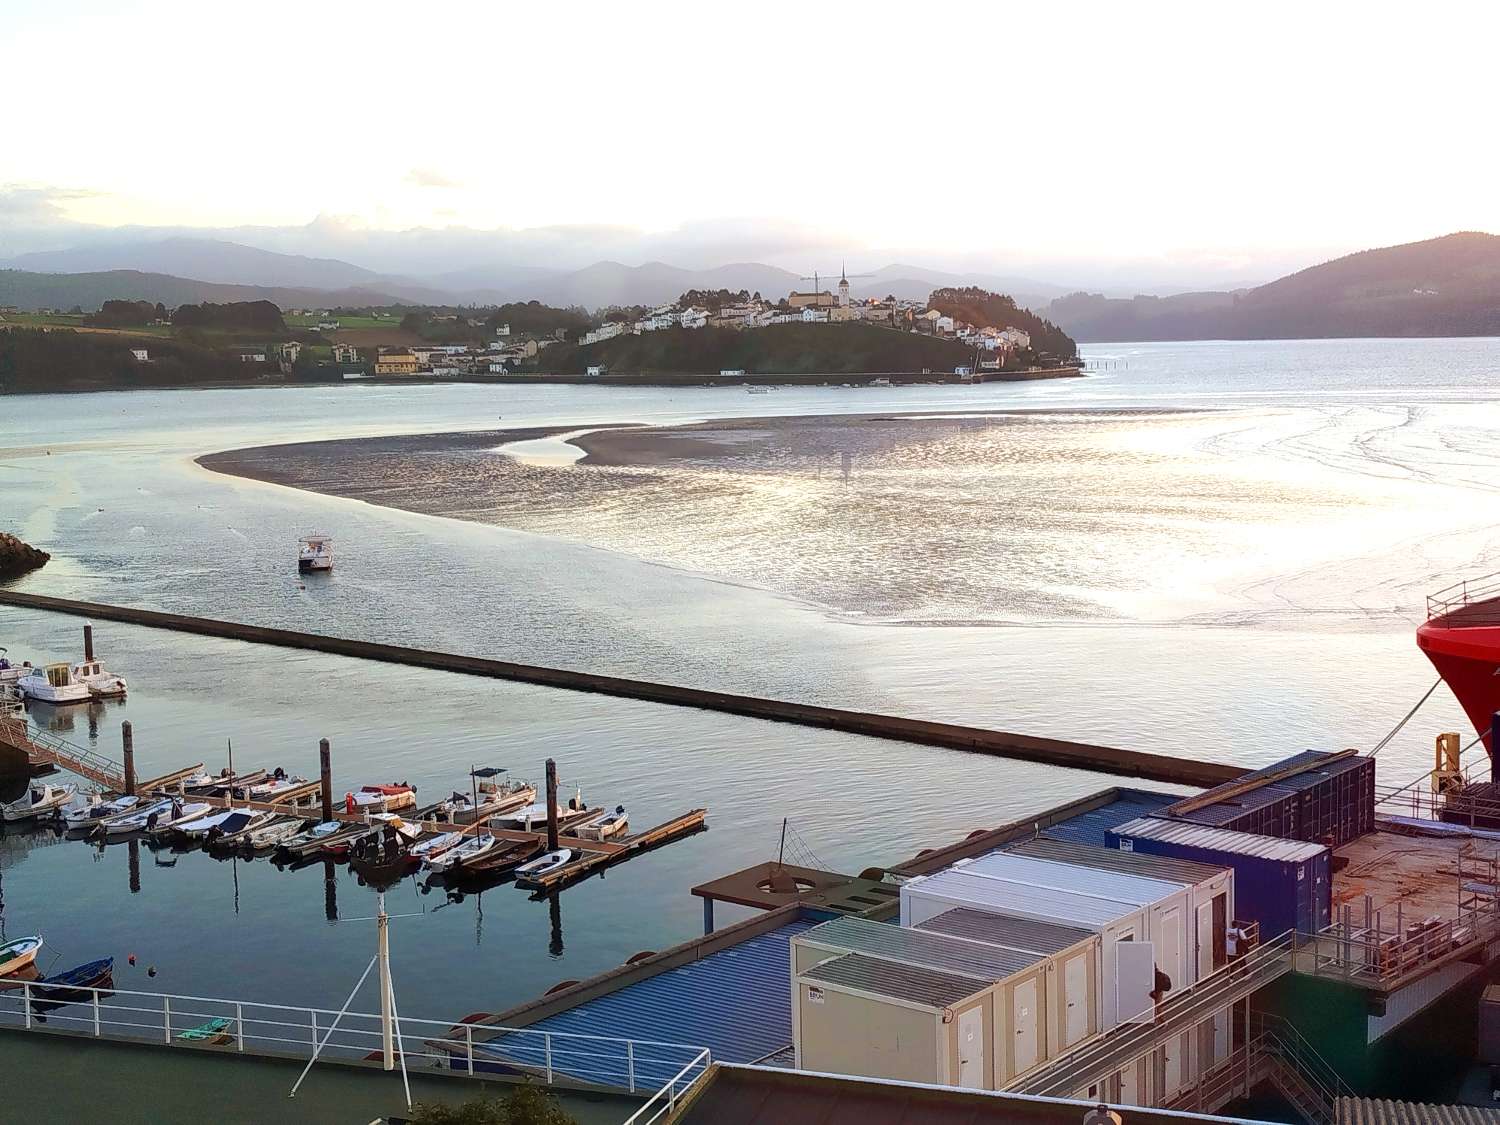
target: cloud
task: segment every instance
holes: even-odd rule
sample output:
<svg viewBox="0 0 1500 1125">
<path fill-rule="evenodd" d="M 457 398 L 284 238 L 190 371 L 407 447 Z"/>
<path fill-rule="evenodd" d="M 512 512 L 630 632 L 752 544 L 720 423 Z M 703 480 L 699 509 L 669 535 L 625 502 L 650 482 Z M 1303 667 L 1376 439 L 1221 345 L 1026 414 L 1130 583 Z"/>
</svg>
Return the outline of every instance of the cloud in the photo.
<svg viewBox="0 0 1500 1125">
<path fill-rule="evenodd" d="M 432 169 L 414 167 L 409 170 L 404 178 L 404 182 L 419 187 L 451 190 L 463 187 L 461 182 L 446 176 Z"/>
<path fill-rule="evenodd" d="M 72 200 L 97 197 L 100 193 L 83 189 L 64 188 L 48 185 L 12 184 L 0 185 L 0 216 L 10 222 L 27 222 L 39 225 L 71 222 L 63 204 Z"/>
</svg>

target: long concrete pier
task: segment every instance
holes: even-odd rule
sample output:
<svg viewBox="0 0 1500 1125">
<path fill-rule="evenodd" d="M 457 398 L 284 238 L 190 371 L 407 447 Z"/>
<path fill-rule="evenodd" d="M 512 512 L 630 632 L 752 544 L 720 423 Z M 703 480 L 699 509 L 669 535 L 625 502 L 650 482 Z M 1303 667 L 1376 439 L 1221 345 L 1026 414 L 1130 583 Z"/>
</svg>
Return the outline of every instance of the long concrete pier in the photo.
<svg viewBox="0 0 1500 1125">
<path fill-rule="evenodd" d="M 772 699 L 350 639 L 142 609 L 0 590 L 0 604 L 219 638 L 329 654 L 693 708 L 843 732 L 1170 783 L 1210 787 L 1246 774 L 1244 767 L 960 725 Z"/>
</svg>

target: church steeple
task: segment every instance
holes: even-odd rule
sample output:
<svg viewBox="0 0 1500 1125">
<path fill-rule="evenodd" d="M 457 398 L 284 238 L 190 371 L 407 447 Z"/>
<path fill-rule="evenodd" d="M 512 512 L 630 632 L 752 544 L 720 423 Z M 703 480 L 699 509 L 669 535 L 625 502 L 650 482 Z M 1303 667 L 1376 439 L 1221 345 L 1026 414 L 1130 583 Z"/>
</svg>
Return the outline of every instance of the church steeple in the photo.
<svg viewBox="0 0 1500 1125">
<path fill-rule="evenodd" d="M 841 277 L 838 286 L 838 302 L 840 306 L 848 306 L 850 302 L 849 295 L 849 283 L 847 279 L 845 265 L 841 261 Z"/>
</svg>

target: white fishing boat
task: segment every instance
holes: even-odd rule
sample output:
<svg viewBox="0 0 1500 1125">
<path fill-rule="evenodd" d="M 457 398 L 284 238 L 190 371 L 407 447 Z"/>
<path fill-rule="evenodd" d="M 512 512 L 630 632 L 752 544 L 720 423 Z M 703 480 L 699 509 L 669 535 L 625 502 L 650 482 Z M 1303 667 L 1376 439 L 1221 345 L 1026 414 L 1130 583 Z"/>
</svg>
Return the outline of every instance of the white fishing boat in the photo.
<svg viewBox="0 0 1500 1125">
<path fill-rule="evenodd" d="M 66 806 L 62 809 L 64 822 L 68 830 L 91 827 L 102 819 L 132 811 L 140 801 L 139 796 L 122 796 L 107 801 L 94 795 L 84 803 Z"/>
<path fill-rule="evenodd" d="M 430 857 L 436 857 L 461 844 L 467 838 L 460 832 L 447 832 L 421 841 L 413 845 L 409 852 L 410 856 L 419 861 L 424 861 Z"/>
<path fill-rule="evenodd" d="M 8 650 L 0 645 L 0 686 L 14 685 L 24 676 L 29 674 L 32 668 L 28 661 L 18 665 L 10 662 L 7 657 Z"/>
<path fill-rule="evenodd" d="M 41 784 L 31 786 L 26 796 L 14 802 L 4 805 L 0 815 L 7 822 L 26 820 L 52 812 L 65 806 L 77 796 L 77 786 L 72 784 L 60 785 Z"/>
<path fill-rule="evenodd" d="M 123 698 L 128 690 L 124 678 L 107 671 L 100 660 L 96 658 L 90 658 L 79 664 L 74 665 L 71 671 L 73 680 L 84 685 L 92 698 Z"/>
<path fill-rule="evenodd" d="M 546 853 L 516 868 L 516 878 L 520 881 L 538 878 L 566 865 L 574 859 L 574 850 L 567 848 L 560 848 Z"/>
<path fill-rule="evenodd" d="M 276 847 L 302 833 L 305 821 L 296 817 L 288 817 L 265 825 L 250 832 L 245 843 L 252 850 L 258 851 Z"/>
<path fill-rule="evenodd" d="M 154 828 L 161 820 L 170 819 L 173 802 L 167 798 L 142 804 L 132 811 L 103 819 L 95 823 L 94 830 L 108 836 L 121 836 Z"/>
<path fill-rule="evenodd" d="M 481 858 L 501 846 L 501 841 L 488 833 L 480 833 L 465 840 L 460 844 L 446 850 L 435 856 L 429 856 L 423 860 L 423 865 L 431 871 L 438 873 L 452 871 Z"/>
<path fill-rule="evenodd" d="M 63 705 L 87 702 L 93 697 L 88 685 L 73 678 L 73 668 L 66 663 L 53 663 L 41 668 L 31 667 L 27 674 L 16 681 L 16 687 L 25 699 L 56 705 Z"/>
<path fill-rule="evenodd" d="M 250 786 L 247 792 L 248 799 L 265 802 L 275 802 L 284 793 L 305 787 L 308 783 L 306 778 L 298 776 L 287 776 L 283 774 Z"/>
<path fill-rule="evenodd" d="M 325 534 L 310 534 L 299 539 L 298 564 L 298 572 L 330 571 L 333 564 L 332 537 Z"/>
<path fill-rule="evenodd" d="M 44 944 L 41 936 L 31 936 L 14 939 L 0 944 L 0 979 L 14 975 L 34 963 L 36 956 Z"/>
<path fill-rule="evenodd" d="M 174 831 L 180 826 L 191 822 L 211 812 L 213 807 L 206 802 L 193 802 L 184 804 L 180 802 L 174 802 L 170 817 L 160 818 L 154 828 L 147 829 L 154 835 L 161 836 Z"/>
<path fill-rule="evenodd" d="M 251 833 L 268 826 L 279 818 L 277 814 L 267 811 L 256 811 L 244 809 L 236 809 L 227 818 L 211 828 L 204 835 L 205 844 L 210 848 L 227 850 L 237 847 L 246 841 Z"/>
<path fill-rule="evenodd" d="M 604 841 L 622 833 L 628 828 L 628 817 L 623 806 L 617 806 L 615 810 L 592 822 L 578 825 L 570 830 L 572 834 L 584 839 Z"/>
<path fill-rule="evenodd" d="M 536 798 L 535 786 L 525 781 L 504 779 L 507 769 L 500 767 L 485 767 L 471 770 L 474 788 L 472 799 L 466 799 L 456 792 L 452 798 L 456 806 L 451 815 L 455 823 L 472 824 L 531 804 Z"/>
</svg>

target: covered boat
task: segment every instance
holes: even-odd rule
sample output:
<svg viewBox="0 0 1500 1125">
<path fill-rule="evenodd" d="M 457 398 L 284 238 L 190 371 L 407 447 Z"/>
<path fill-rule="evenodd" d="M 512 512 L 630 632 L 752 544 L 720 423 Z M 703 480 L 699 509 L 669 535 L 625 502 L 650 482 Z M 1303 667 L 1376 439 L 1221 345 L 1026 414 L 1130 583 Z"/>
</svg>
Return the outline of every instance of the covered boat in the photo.
<svg viewBox="0 0 1500 1125">
<path fill-rule="evenodd" d="M 13 976 L 33 964 L 37 954 L 45 943 L 39 935 L 19 938 L 0 944 L 0 979 Z"/>
<path fill-rule="evenodd" d="M 1495 712 L 1500 711 L 1500 573 L 1453 585 L 1427 598 L 1427 620 L 1417 630 L 1417 644 L 1452 691 L 1492 756 L 1495 750 L 1491 736 Z"/>
<path fill-rule="evenodd" d="M 63 820 L 68 829 L 83 829 L 90 828 L 104 819 L 133 811 L 140 802 L 139 796 L 123 796 L 108 800 L 101 800 L 96 797 L 82 804 L 74 804 L 63 809 Z"/>
<path fill-rule="evenodd" d="M 382 812 L 394 812 L 416 806 L 416 788 L 406 783 L 392 783 L 383 785 L 366 785 L 356 792 L 346 793 L 345 801 L 347 813 Z"/>
<path fill-rule="evenodd" d="M 36 784 L 30 787 L 26 796 L 0 808 L 0 817 L 9 822 L 30 819 L 53 812 L 72 801 L 77 793 L 77 786 L 70 784 L 62 785 Z"/>
</svg>

